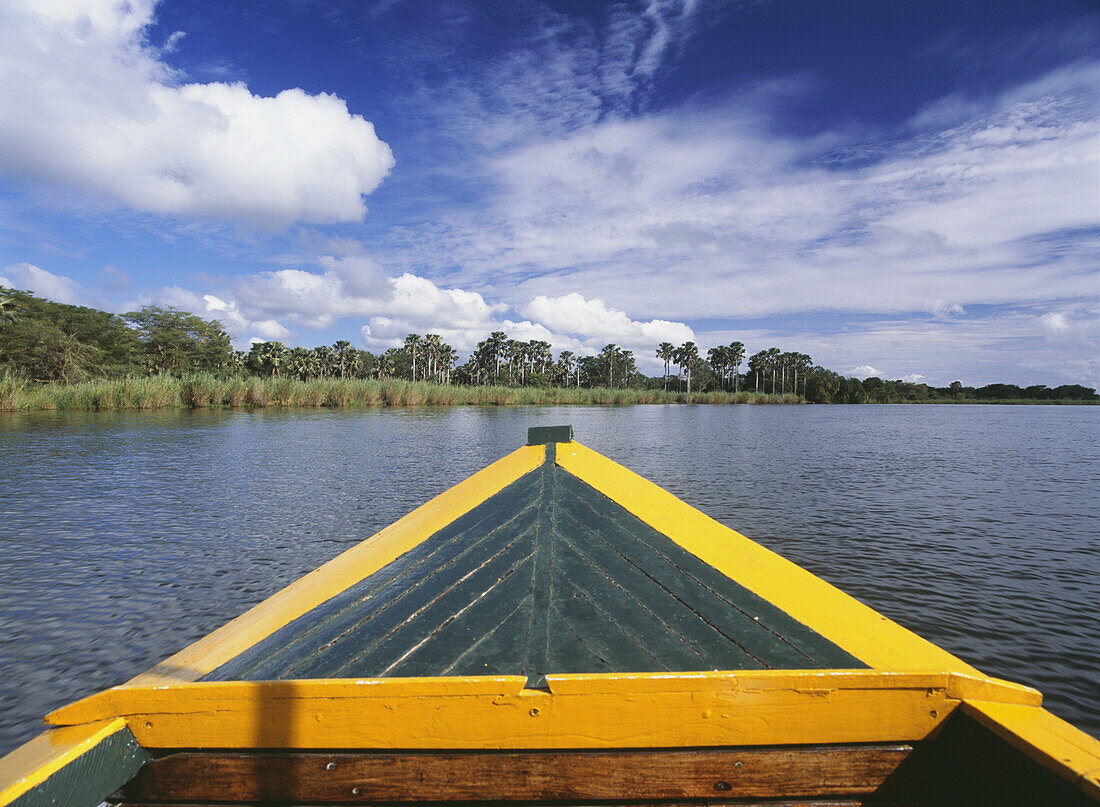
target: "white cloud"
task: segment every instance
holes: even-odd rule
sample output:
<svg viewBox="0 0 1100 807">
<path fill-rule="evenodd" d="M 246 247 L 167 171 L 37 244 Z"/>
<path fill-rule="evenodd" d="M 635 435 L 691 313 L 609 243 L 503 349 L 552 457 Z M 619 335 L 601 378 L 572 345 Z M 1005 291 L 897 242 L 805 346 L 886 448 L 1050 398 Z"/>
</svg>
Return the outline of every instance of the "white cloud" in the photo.
<svg viewBox="0 0 1100 807">
<path fill-rule="evenodd" d="M 850 369 L 847 373 L 847 375 L 862 379 L 873 377 L 882 376 L 879 370 L 868 364 L 863 364 Z"/>
<path fill-rule="evenodd" d="M 1066 314 L 1062 312 L 1052 312 L 1042 316 L 1041 319 L 1042 324 L 1049 338 L 1057 339 L 1062 337 L 1070 330 L 1070 326 Z"/>
<path fill-rule="evenodd" d="M 270 98 L 255 95 L 241 83 L 183 83 L 144 37 L 153 19 L 153 2 L 116 3 L 109 0 L 70 0 L 47 3 L 13 0 L 0 9 L 0 141 L 0 171 L 15 177 L 76 187 L 144 212 L 242 221 L 277 228 L 296 221 L 323 222 L 358 221 L 366 214 L 362 196 L 374 190 L 395 163 L 389 147 L 377 137 L 372 123 L 348 111 L 345 101 L 331 94 L 310 95 L 299 89 L 287 89 Z"/>
<path fill-rule="evenodd" d="M 901 376 L 900 380 L 910 383 L 919 384 L 926 382 L 926 378 L 923 374 L 913 373 Z"/>
<path fill-rule="evenodd" d="M 644 322 L 633 320 L 623 311 L 610 308 L 600 298 L 588 299 L 574 292 L 555 298 L 539 295 L 522 309 L 522 313 L 558 333 L 591 338 L 596 341 L 616 342 L 628 347 L 649 347 L 665 340 L 678 344 L 696 339 L 692 329 L 683 323 L 656 319 Z"/>
<path fill-rule="evenodd" d="M 494 330 L 504 330 L 514 339 L 548 341 L 557 349 L 570 349 L 580 353 L 593 353 L 610 341 L 648 354 L 659 341 L 681 342 L 695 339 L 692 329 L 683 323 L 656 319 L 644 321 L 632 319 L 626 312 L 611 308 L 599 299 L 588 300 L 575 293 L 555 298 L 537 297 L 518 309 L 526 319 L 508 317 L 508 304 L 488 301 L 481 293 L 459 288 L 444 288 L 427 278 L 407 272 L 394 278 L 381 277 L 378 265 L 361 255 L 343 258 L 321 257 L 322 271 L 293 268 L 238 276 L 232 283 L 232 314 L 253 325 L 266 318 L 295 323 L 309 329 L 327 329 L 346 317 L 366 319 L 360 333 L 366 345 L 374 349 L 398 346 L 407 334 L 433 332 L 460 350 L 469 350 Z M 229 311 L 218 309 L 231 320 Z"/>
<path fill-rule="evenodd" d="M 869 133 L 832 133 L 812 138 L 778 136 L 770 110 L 806 83 L 800 76 L 759 86 L 706 108 L 690 105 L 664 113 L 590 120 L 571 114 L 528 128 L 509 116 L 514 137 L 488 151 L 488 205 L 479 212 L 447 215 L 433 225 L 396 232 L 392 249 L 379 257 L 392 266 L 458 265 L 453 281 L 466 287 L 491 283 L 501 298 L 521 309 L 528 300 L 573 292 L 648 319 L 744 318 L 796 312 L 934 313 L 941 318 L 964 316 L 971 306 L 1050 303 L 1058 300 L 1095 298 L 1096 227 L 1100 226 L 1100 195 L 1095 180 L 1100 160 L 1095 87 L 1100 80 L 1100 62 L 1067 68 L 993 98 L 972 99 L 940 129 L 901 127 L 897 137 L 871 149 L 848 145 Z M 542 86 L 538 76 L 512 76 L 508 84 Z"/>
<path fill-rule="evenodd" d="M 0 275 L 0 286 L 25 290 L 57 302 L 69 304 L 81 304 L 82 292 L 80 285 L 70 278 L 52 273 L 30 263 L 21 262 L 4 267 L 4 275 Z"/>
</svg>

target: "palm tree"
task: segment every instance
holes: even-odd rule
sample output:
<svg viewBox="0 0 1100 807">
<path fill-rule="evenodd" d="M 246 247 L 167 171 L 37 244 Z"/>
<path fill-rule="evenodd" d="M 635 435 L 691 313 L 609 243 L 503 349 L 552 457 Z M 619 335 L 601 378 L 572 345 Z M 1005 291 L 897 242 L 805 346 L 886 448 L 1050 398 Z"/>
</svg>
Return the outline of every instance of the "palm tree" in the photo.
<svg viewBox="0 0 1100 807">
<path fill-rule="evenodd" d="M 684 342 L 677 350 L 675 359 L 679 367 L 687 369 L 687 393 L 690 394 L 691 390 L 691 380 L 693 368 L 699 363 L 700 359 L 697 346 L 693 341 Z"/>
<path fill-rule="evenodd" d="M 726 376 L 726 372 L 728 365 L 728 359 L 726 353 L 727 349 L 723 346 L 718 346 L 709 349 L 707 353 L 707 359 L 718 382 L 721 387 L 721 382 Z"/>
<path fill-rule="evenodd" d="M 668 389 L 669 367 L 675 353 L 676 348 L 671 342 L 661 342 L 656 351 L 656 357 L 664 361 L 664 389 L 666 393 Z"/>
<path fill-rule="evenodd" d="M 346 378 L 347 370 L 347 365 L 350 358 L 351 346 L 350 342 L 345 340 L 337 340 L 333 346 L 333 354 L 334 362 L 341 378 Z"/>
<path fill-rule="evenodd" d="M 573 373 L 575 362 L 575 356 L 570 350 L 563 350 L 559 356 L 558 368 L 563 382 L 563 386 L 568 386 L 569 381 Z"/>
<path fill-rule="evenodd" d="M 765 372 L 767 365 L 767 350 L 761 350 L 751 356 L 748 361 L 748 365 L 754 376 L 755 391 L 760 393 L 760 387 L 761 375 Z"/>
<path fill-rule="evenodd" d="M 623 386 L 625 388 L 629 385 L 630 379 L 636 371 L 636 366 L 633 352 L 629 350 L 620 350 L 618 356 L 620 367 Z"/>
<path fill-rule="evenodd" d="M 310 381 L 310 362 L 309 358 L 311 351 L 302 347 L 296 347 L 291 350 L 287 359 L 287 368 L 289 372 L 297 376 L 301 380 L 306 381 Z"/>
<path fill-rule="evenodd" d="M 333 354 L 332 348 L 325 346 L 318 346 L 313 350 L 316 356 L 318 376 L 323 378 L 333 374 L 335 367 L 335 360 Z"/>
<path fill-rule="evenodd" d="M 226 361 L 226 368 L 235 373 L 240 372 L 244 369 L 247 355 L 244 351 L 233 351 Z"/>
<path fill-rule="evenodd" d="M 442 343 L 439 357 L 439 371 L 441 383 L 450 383 L 451 372 L 457 363 L 458 355 L 457 351 L 450 345 Z"/>
<path fill-rule="evenodd" d="M 509 341 L 506 333 L 501 331 L 491 332 L 485 343 L 490 352 L 494 365 L 494 383 L 499 383 L 499 374 L 501 358 L 505 355 L 506 347 Z"/>
<path fill-rule="evenodd" d="M 260 360 L 264 366 L 270 368 L 272 377 L 280 375 L 280 368 L 283 364 L 286 351 L 285 347 L 281 342 L 275 341 L 264 342 L 260 350 Z"/>
<path fill-rule="evenodd" d="M 745 347 L 743 343 L 739 341 L 733 341 L 727 348 L 727 353 L 729 362 L 733 369 L 733 374 L 735 385 L 735 392 L 739 391 L 739 369 L 745 356 Z"/>
<path fill-rule="evenodd" d="M 422 373 L 425 379 L 435 376 L 438 365 L 442 352 L 444 344 L 440 334 L 429 333 L 424 336 L 423 352 L 426 362 L 426 372 Z"/>
<path fill-rule="evenodd" d="M 800 353 L 796 353 L 794 363 L 794 393 L 798 395 L 798 371 L 803 369 L 803 395 L 806 394 L 807 371 L 812 367 L 813 361 L 809 355 Z"/>
<path fill-rule="evenodd" d="M 411 333 L 406 336 L 404 343 L 404 349 L 410 357 L 412 366 L 412 380 L 416 381 L 416 375 L 417 359 L 422 350 L 423 340 L 421 336 L 417 334 Z"/>
<path fill-rule="evenodd" d="M 353 348 L 349 348 L 349 352 L 347 360 L 347 371 L 350 377 L 354 378 L 358 377 L 363 365 L 362 352 Z"/>
<path fill-rule="evenodd" d="M 614 362 L 619 353 L 619 348 L 613 344 L 608 344 L 602 350 L 600 354 L 607 363 L 608 371 L 609 387 L 614 388 Z"/>
<path fill-rule="evenodd" d="M 772 394 L 775 395 L 775 372 L 780 363 L 781 352 L 778 347 L 771 347 L 765 352 L 766 362 L 766 367 L 771 370 L 772 388 Z"/>
</svg>

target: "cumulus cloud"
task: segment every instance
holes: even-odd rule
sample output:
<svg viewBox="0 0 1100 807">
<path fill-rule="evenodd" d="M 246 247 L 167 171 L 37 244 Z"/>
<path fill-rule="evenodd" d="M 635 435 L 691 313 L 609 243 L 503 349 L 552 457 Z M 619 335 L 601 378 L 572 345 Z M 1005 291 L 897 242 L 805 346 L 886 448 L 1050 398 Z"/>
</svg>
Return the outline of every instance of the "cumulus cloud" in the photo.
<svg viewBox="0 0 1100 807">
<path fill-rule="evenodd" d="M 0 171 L 17 178 L 74 186 L 137 210 L 160 214 L 245 221 L 268 227 L 281 227 L 296 221 L 329 223 L 361 220 L 366 211 L 362 196 L 375 189 L 395 163 L 392 154 L 369 121 L 349 111 L 344 100 L 330 94 L 311 95 L 300 89 L 287 89 L 272 97 L 256 96 L 242 83 L 185 83 L 144 36 L 155 11 L 152 1 L 70 0 L 47 3 L 13 0 L 0 9 L 0 141 Z"/>
<path fill-rule="evenodd" d="M 0 286 L 28 291 L 57 302 L 69 304 L 81 304 L 82 292 L 80 285 L 70 278 L 50 272 L 30 263 L 20 262 L 3 268 L 4 275 L 0 275 Z"/>
<path fill-rule="evenodd" d="M 862 379 L 873 377 L 881 376 L 881 372 L 879 370 L 868 364 L 862 364 L 850 369 L 847 374 L 854 377 Z"/>
<path fill-rule="evenodd" d="M 609 307 L 599 298 L 588 299 L 574 292 L 553 298 L 542 295 L 536 297 L 522 309 L 523 314 L 557 332 L 606 341 L 614 341 L 626 346 L 651 346 L 663 341 L 669 341 L 678 344 L 696 339 L 692 329 L 683 323 L 656 319 L 648 321 L 634 321 L 623 311 Z"/>
</svg>

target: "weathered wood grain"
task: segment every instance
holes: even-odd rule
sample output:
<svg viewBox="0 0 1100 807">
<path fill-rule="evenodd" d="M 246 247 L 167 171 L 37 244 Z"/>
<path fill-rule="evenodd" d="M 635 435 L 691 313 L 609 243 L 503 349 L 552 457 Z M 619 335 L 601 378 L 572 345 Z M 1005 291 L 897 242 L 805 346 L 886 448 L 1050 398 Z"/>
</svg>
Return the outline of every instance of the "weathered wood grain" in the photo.
<svg viewBox="0 0 1100 807">
<path fill-rule="evenodd" d="M 121 794 L 126 803 L 194 801 L 324 803 L 489 801 L 642 800 L 695 800 L 835 798 L 873 794 L 907 796 L 923 792 L 934 771 L 930 754 L 906 745 L 600 752 L 387 754 L 175 753 L 148 764 Z"/>
<path fill-rule="evenodd" d="M 629 807 L 945 807 L 941 802 L 883 801 L 872 796 L 872 800 L 863 800 L 839 799 L 782 801 L 708 800 L 646 802 L 629 801 Z M 202 803 L 126 802 L 124 807 L 222 807 L 213 803 Z M 617 802 L 586 802 L 584 807 L 618 807 L 625 803 Z M 272 807 L 271 803 L 234 803 L 232 807 Z M 544 803 L 536 802 L 509 802 L 510 807 L 534 807 Z M 279 804 L 279 807 L 322 807 L 316 804 L 287 804 Z M 389 807 L 381 802 L 376 807 Z M 369 803 L 359 807 L 373 807 Z"/>
</svg>

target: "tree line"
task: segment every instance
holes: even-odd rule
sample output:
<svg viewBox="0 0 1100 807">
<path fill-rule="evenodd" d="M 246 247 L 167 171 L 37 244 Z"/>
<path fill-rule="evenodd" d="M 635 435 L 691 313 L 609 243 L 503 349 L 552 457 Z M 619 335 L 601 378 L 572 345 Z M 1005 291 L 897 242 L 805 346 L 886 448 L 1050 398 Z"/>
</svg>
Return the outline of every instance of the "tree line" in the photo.
<svg viewBox="0 0 1100 807">
<path fill-rule="evenodd" d="M 466 361 L 460 364 L 458 351 L 438 334 L 409 334 L 401 345 L 376 354 L 356 348 L 344 340 L 315 348 L 287 347 L 279 341 L 256 342 L 246 351 L 236 351 L 221 324 L 172 307 L 148 306 L 121 315 L 51 301 L 24 291 L 0 288 L 0 370 L 28 380 L 73 382 L 95 378 L 198 372 L 292 377 L 305 381 L 320 379 L 401 379 L 438 384 L 657 389 L 697 392 L 750 390 L 771 395 L 793 394 L 815 403 L 857 403 L 1098 400 L 1094 390 L 1077 384 L 1055 387 L 994 384 L 972 389 L 957 381 L 944 388 L 896 380 L 850 378 L 815 364 L 809 355 L 772 346 L 749 355 L 742 341 L 711 347 L 703 354 L 694 342 L 658 344 L 653 355 L 663 363 L 663 374 L 652 378 L 638 371 L 633 351 L 609 343 L 594 355 L 579 355 L 565 349 L 555 357 L 548 342 L 516 340 L 497 330 L 478 343 Z"/>
</svg>

